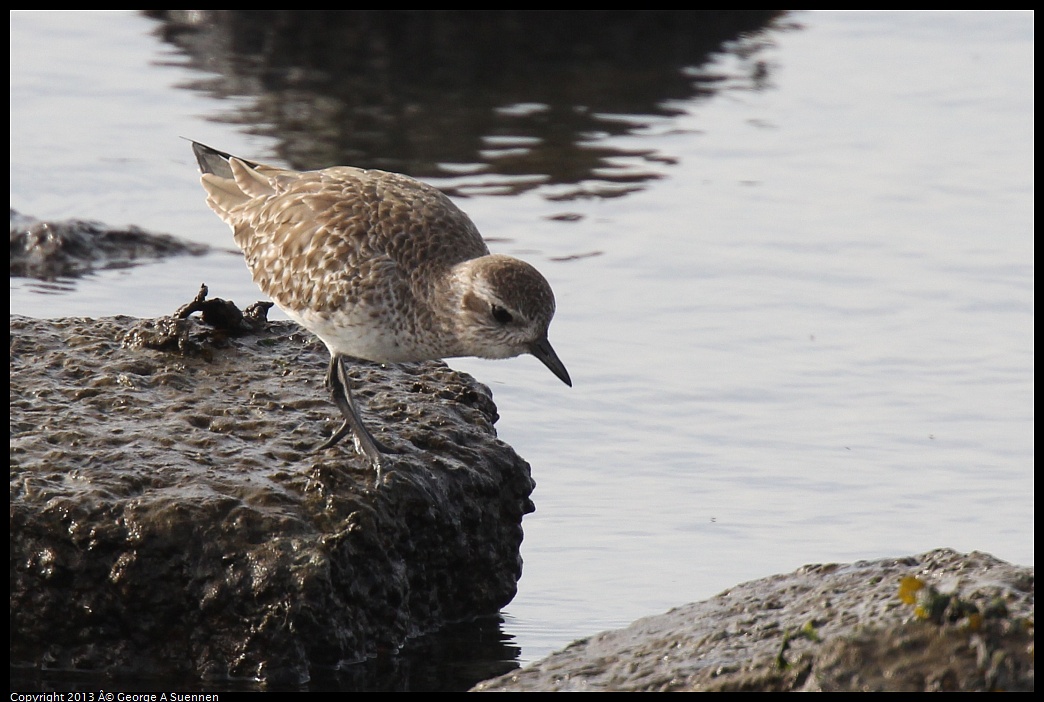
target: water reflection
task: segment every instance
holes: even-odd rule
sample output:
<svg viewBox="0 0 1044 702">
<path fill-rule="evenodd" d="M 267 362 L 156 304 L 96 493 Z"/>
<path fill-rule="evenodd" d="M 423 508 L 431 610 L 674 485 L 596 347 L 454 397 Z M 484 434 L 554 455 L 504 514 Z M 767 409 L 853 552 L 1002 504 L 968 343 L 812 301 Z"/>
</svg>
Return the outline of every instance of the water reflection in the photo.
<svg viewBox="0 0 1044 702">
<path fill-rule="evenodd" d="M 503 618 L 499 614 L 451 624 L 436 633 L 411 640 L 400 652 L 388 652 L 373 659 L 333 669 L 313 668 L 311 680 L 303 685 L 259 685 L 250 681 L 202 681 L 185 678 L 182 674 L 172 678 L 155 675 L 140 678 L 123 670 L 114 678 L 94 672 L 50 669 L 44 670 L 12 663 L 10 670 L 12 690 L 58 692 L 91 692 L 103 688 L 108 692 L 169 692 L 318 691 L 465 691 L 482 681 L 505 674 L 519 667 L 517 660 L 520 652 L 510 636 L 503 633 Z"/>
<path fill-rule="evenodd" d="M 768 67 L 758 59 L 757 32 L 780 18 L 780 11 L 649 12 L 275 11 L 148 11 L 161 22 L 160 36 L 181 49 L 189 65 L 209 75 L 188 87 L 223 97 L 251 98 L 232 101 L 232 112 L 221 117 L 278 137 L 280 157 L 296 168 L 317 168 L 339 163 L 404 172 L 432 181 L 452 194 L 513 194 L 550 184 L 555 199 L 620 196 L 662 175 L 664 166 L 675 162 L 670 154 L 624 146 L 619 139 L 651 128 L 678 112 L 680 103 L 716 93 L 722 81 L 699 70 L 713 54 L 728 50 L 738 58 L 736 79 L 755 89 L 767 80 Z"/>
</svg>

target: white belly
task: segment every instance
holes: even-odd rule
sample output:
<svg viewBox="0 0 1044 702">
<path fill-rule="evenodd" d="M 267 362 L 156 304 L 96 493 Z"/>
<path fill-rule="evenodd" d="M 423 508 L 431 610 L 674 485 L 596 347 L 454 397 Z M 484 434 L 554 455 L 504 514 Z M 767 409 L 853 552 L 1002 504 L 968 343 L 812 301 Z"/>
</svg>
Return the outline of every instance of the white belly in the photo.
<svg viewBox="0 0 1044 702">
<path fill-rule="evenodd" d="M 397 324 L 386 318 L 376 318 L 367 312 L 356 309 L 350 313 L 341 312 L 331 316 L 317 314 L 309 311 L 295 311 L 283 309 L 289 316 L 320 338 L 334 356 L 339 354 L 383 363 L 410 362 L 443 358 L 454 354 L 431 333 L 417 333 L 413 325 Z"/>
</svg>

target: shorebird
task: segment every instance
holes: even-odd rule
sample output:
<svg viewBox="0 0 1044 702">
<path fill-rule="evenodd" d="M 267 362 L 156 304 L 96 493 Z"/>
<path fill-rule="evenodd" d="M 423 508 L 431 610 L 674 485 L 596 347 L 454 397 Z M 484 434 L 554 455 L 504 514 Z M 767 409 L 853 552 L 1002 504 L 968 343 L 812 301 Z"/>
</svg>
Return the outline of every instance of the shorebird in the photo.
<svg viewBox="0 0 1044 702">
<path fill-rule="evenodd" d="M 348 167 L 299 172 L 248 161 L 192 141 L 209 207 L 230 226 L 256 284 L 289 316 L 321 339 L 331 354 L 327 375 L 331 396 L 344 418 L 343 426 L 316 450 L 332 448 L 351 431 L 357 448 L 380 474 L 384 454 L 393 452 L 374 438 L 362 421 L 351 392 L 344 358 L 353 357 L 380 363 L 410 362 L 465 356 L 500 359 L 531 353 L 570 387 L 570 375 L 548 341 L 548 328 L 556 308 L 551 286 L 532 265 L 507 255 L 491 254 L 473 222 L 438 189 L 401 174 Z"/>
</svg>

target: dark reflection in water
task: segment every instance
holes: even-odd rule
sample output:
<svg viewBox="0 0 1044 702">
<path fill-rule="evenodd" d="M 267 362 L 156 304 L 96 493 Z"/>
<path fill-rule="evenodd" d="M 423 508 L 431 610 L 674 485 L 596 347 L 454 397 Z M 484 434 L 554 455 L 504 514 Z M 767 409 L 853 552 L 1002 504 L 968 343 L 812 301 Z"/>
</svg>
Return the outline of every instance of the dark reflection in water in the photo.
<svg viewBox="0 0 1044 702">
<path fill-rule="evenodd" d="M 520 651 L 502 631 L 503 621 L 499 614 L 466 622 L 450 624 L 437 633 L 410 641 L 401 652 L 384 654 L 376 659 L 345 666 L 340 669 L 314 669 L 309 683 L 302 685 L 286 685 L 270 684 L 263 686 L 247 681 L 206 682 L 158 677 L 140 678 L 125 671 L 112 677 L 85 672 L 55 671 L 40 671 L 11 666 L 11 690 L 44 692 L 131 692 L 312 691 L 464 691 L 481 681 L 504 674 L 519 667 L 517 661 Z"/>
<path fill-rule="evenodd" d="M 312 690 L 437 691 L 464 691 L 481 681 L 507 673 L 519 667 L 517 661 L 520 651 L 501 630 L 503 621 L 499 614 L 491 617 L 448 625 L 437 633 L 411 641 L 400 653 L 328 674 L 319 671 L 308 687 Z"/>
<path fill-rule="evenodd" d="M 671 155 L 614 145 L 612 138 L 629 135 L 678 110 L 670 104 L 713 93 L 719 81 L 696 70 L 714 53 L 728 49 L 742 56 L 741 69 L 752 88 L 764 81 L 768 67 L 757 60 L 758 32 L 779 19 L 781 11 L 269 11 L 146 11 L 164 22 L 158 31 L 187 55 L 189 66 L 211 75 L 189 87 L 222 96 L 251 97 L 225 118 L 279 138 L 279 156 L 298 169 L 344 164 L 398 171 L 425 178 L 455 178 L 486 191 L 514 193 L 545 184 L 575 186 L 556 193 L 556 199 L 619 195 L 659 176 Z"/>
</svg>

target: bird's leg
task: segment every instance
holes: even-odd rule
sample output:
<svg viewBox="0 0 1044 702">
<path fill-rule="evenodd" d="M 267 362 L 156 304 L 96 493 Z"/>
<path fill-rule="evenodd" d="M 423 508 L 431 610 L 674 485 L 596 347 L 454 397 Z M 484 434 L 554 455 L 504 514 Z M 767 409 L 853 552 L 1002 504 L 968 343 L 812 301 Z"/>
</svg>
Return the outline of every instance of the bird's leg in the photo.
<svg viewBox="0 0 1044 702">
<path fill-rule="evenodd" d="M 341 411 L 345 421 L 335 434 L 316 450 L 321 451 L 332 447 L 350 433 L 354 434 L 358 449 L 370 459 L 375 468 L 379 471 L 382 463 L 382 454 L 392 451 L 372 437 L 362 422 L 351 393 L 350 382 L 345 369 L 344 357 L 338 354 L 331 357 L 327 379 L 330 389 L 332 399 Z"/>
</svg>

